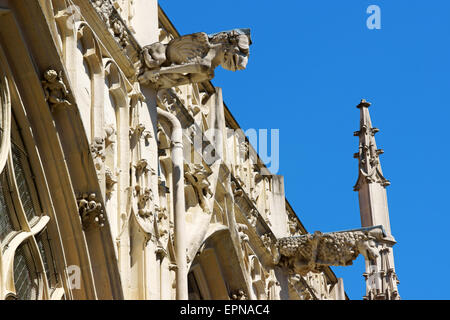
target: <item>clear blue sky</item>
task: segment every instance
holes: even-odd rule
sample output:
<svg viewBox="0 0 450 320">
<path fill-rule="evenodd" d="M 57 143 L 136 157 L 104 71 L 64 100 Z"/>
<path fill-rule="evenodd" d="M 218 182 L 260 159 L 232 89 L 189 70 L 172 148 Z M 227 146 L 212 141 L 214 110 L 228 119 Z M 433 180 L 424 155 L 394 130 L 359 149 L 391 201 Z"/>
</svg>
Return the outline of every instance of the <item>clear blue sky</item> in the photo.
<svg viewBox="0 0 450 320">
<path fill-rule="evenodd" d="M 384 174 L 393 184 L 387 188 L 392 231 L 397 241 L 394 252 L 397 272 L 400 280 L 399 291 L 402 299 L 450 299 L 448 275 L 450 260 L 449 248 L 450 220 L 449 200 L 450 196 L 449 143 L 450 38 L 450 0 L 370 0 L 318 0 L 300 1 L 236 0 L 220 1 L 202 0 L 178 1 L 160 0 L 160 4 L 181 34 L 203 31 L 209 33 L 241 27 L 251 28 L 253 41 L 248 69 L 235 73 L 218 68 L 213 84 L 223 88 L 224 100 L 242 128 L 280 129 L 280 174 L 284 175 L 287 198 L 308 230 L 333 231 L 360 227 L 360 220 L 357 193 L 352 191 L 357 175 L 357 161 L 351 156 L 358 150 L 358 140 L 352 133 L 359 129 L 359 111 L 355 107 L 363 97 L 372 103 L 370 110 L 373 124 L 381 130 L 376 136 L 378 147 L 386 150 L 381 159 Z M 359 257 L 353 266 L 333 268 L 338 277 L 343 277 L 348 296 L 352 299 L 361 299 L 365 292 L 363 259 Z M 381 30 L 369 30 L 366 26 L 366 9 L 371 3 L 381 7 Z"/>
</svg>

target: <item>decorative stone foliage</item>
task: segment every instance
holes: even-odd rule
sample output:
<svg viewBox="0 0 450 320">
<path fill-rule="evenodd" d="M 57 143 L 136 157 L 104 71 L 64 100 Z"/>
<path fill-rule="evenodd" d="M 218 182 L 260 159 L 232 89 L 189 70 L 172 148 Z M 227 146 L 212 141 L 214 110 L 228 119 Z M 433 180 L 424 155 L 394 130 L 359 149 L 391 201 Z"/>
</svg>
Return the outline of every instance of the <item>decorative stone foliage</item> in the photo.
<svg viewBox="0 0 450 320">
<path fill-rule="evenodd" d="M 106 220 L 105 214 L 103 206 L 101 202 L 97 200 L 95 193 L 85 193 L 80 196 L 77 201 L 79 213 L 82 220 L 83 228 L 87 229 L 93 226 L 99 227 L 103 227 Z"/>
</svg>

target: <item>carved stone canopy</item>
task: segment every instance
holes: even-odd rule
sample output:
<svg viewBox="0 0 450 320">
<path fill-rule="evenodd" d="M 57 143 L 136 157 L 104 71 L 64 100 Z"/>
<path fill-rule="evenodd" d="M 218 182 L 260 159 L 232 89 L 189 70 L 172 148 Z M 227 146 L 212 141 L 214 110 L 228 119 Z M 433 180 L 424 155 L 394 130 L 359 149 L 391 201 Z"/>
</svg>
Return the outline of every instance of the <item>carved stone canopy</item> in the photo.
<svg viewBox="0 0 450 320">
<path fill-rule="evenodd" d="M 316 233 L 283 238 L 279 239 L 277 244 L 280 256 L 280 264 L 288 268 L 294 273 L 305 275 L 309 272 L 322 272 L 324 267 L 329 266 L 344 266 L 351 265 L 360 253 L 368 260 L 373 260 L 378 257 L 377 242 L 385 237 L 384 229 L 380 226 L 375 227 L 358 229 L 354 230 L 327 233 L 315 232 Z"/>
<path fill-rule="evenodd" d="M 205 33 L 201 32 L 183 36 L 172 40 L 167 44 L 158 42 L 144 47 L 141 54 L 144 67 L 138 80 L 143 84 L 152 83 L 157 89 L 168 88 L 190 83 L 196 83 L 211 80 L 214 76 L 214 70 L 219 65 L 228 70 L 236 71 L 245 69 L 248 61 L 249 53 L 249 48 L 251 44 L 250 29 L 235 29 L 230 31 L 221 32 L 209 35 Z"/>
</svg>

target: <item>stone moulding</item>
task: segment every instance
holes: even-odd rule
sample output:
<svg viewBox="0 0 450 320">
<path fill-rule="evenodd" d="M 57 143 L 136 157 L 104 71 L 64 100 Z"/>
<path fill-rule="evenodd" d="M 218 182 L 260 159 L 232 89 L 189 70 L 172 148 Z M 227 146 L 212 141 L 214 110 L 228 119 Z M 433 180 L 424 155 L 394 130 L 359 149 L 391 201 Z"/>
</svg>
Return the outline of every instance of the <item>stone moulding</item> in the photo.
<svg viewBox="0 0 450 320">
<path fill-rule="evenodd" d="M 359 254 L 363 255 L 365 259 L 371 261 L 377 258 L 379 254 L 377 244 L 384 239 L 385 235 L 382 226 L 374 226 L 376 227 L 358 229 L 346 231 L 326 233 L 316 232 L 313 234 L 308 234 L 278 239 L 277 244 L 279 255 L 276 260 L 283 266 L 288 268 L 291 272 L 299 274 L 303 276 L 309 272 L 313 272 L 317 273 L 322 272 L 324 267 L 331 266 L 347 266 L 352 264 Z"/>
</svg>

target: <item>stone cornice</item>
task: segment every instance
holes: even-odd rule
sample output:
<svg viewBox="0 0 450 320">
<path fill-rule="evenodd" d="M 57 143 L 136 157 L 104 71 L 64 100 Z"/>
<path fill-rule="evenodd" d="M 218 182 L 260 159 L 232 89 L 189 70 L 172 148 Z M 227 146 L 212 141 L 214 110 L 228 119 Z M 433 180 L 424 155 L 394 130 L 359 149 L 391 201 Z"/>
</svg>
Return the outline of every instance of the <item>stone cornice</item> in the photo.
<svg viewBox="0 0 450 320">
<path fill-rule="evenodd" d="M 132 80 L 136 78 L 136 71 L 140 66 L 140 46 L 127 26 L 109 0 L 101 0 L 106 4 L 113 6 L 109 9 L 108 14 L 102 14 L 94 4 L 92 0 L 70 0 L 70 2 L 77 6 L 80 10 L 83 17 L 92 28 L 102 44 L 105 46 L 112 59 L 118 64 L 128 79 Z"/>
</svg>

